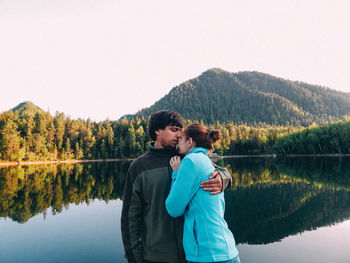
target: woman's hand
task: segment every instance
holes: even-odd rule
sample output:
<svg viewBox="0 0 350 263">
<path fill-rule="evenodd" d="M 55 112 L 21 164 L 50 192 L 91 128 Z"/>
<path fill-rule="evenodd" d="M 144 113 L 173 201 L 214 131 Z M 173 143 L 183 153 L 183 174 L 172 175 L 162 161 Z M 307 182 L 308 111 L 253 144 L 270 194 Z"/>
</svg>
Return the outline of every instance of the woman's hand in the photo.
<svg viewBox="0 0 350 263">
<path fill-rule="evenodd" d="M 177 171 L 180 165 L 181 161 L 180 157 L 179 156 L 175 156 L 171 158 L 170 161 L 170 166 L 171 166 L 173 171 Z"/>
</svg>

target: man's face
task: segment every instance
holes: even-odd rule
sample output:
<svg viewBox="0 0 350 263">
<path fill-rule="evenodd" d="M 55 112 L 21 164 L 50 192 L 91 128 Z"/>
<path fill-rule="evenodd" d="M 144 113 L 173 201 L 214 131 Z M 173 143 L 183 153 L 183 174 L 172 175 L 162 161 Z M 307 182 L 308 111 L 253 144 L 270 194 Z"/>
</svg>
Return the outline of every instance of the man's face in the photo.
<svg viewBox="0 0 350 263">
<path fill-rule="evenodd" d="M 155 146 L 158 147 L 176 147 L 177 144 L 181 135 L 181 128 L 176 126 L 171 126 L 169 125 L 164 128 L 165 129 L 160 129 L 156 131 L 155 131 L 157 138 L 155 142 Z"/>
</svg>

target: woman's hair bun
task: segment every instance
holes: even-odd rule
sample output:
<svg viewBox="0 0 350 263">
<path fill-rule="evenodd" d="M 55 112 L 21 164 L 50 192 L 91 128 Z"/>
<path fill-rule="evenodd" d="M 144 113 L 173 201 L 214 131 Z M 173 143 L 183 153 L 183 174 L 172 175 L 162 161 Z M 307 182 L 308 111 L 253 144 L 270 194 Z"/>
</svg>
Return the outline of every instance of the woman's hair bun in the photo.
<svg viewBox="0 0 350 263">
<path fill-rule="evenodd" d="M 204 126 L 203 125 L 198 123 L 194 123 L 187 126 L 184 132 L 184 134 L 186 137 L 186 139 L 191 137 L 197 147 L 202 147 L 206 148 L 210 150 L 214 150 L 214 148 L 213 144 L 222 137 L 221 132 L 218 130 L 209 130 Z"/>
<path fill-rule="evenodd" d="M 220 139 L 222 138 L 222 134 L 221 134 L 220 130 L 212 130 L 208 131 L 208 136 L 212 141 L 214 143 Z"/>
</svg>

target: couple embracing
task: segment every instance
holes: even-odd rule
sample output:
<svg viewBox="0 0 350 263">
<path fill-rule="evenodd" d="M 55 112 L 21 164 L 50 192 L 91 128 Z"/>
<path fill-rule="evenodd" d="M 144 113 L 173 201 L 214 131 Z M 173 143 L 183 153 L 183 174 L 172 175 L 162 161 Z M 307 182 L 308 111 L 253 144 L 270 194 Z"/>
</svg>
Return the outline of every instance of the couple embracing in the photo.
<svg viewBox="0 0 350 263">
<path fill-rule="evenodd" d="M 212 262 L 239 263 L 238 251 L 235 246 L 235 240 L 224 219 L 224 197 L 223 190 L 230 184 L 232 179 L 227 169 L 215 167 L 208 157 L 208 153 L 214 150 L 214 143 L 222 137 L 220 131 L 210 131 L 201 124 L 191 124 L 182 131 L 184 120 L 178 113 L 171 111 L 160 111 L 151 115 L 148 129 L 149 135 L 154 142 L 149 146 L 149 151 L 136 159 L 131 165 L 127 174 L 124 192 L 121 222 L 121 230 L 125 253 L 128 262 L 142 263 L 155 262 Z M 180 156 L 184 156 L 181 162 Z"/>
</svg>

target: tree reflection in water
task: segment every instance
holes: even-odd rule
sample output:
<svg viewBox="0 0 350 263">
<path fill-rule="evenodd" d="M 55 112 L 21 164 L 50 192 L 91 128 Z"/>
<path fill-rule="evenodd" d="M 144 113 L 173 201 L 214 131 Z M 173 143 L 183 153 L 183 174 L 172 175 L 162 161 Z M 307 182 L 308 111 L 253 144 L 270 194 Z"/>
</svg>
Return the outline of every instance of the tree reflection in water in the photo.
<svg viewBox="0 0 350 263">
<path fill-rule="evenodd" d="M 330 158 L 294 158 L 277 160 L 255 159 L 225 159 L 223 164 L 232 171 L 234 182 L 233 189 L 225 192 L 226 206 L 226 212 L 225 217 L 230 228 L 233 232 L 237 243 L 260 244 L 266 244 L 278 241 L 288 236 L 314 229 L 319 227 L 332 225 L 350 218 L 350 163 L 348 159 Z"/>
<path fill-rule="evenodd" d="M 64 208 L 68 209 L 70 203 L 78 204 L 84 202 L 88 204 L 92 199 L 97 199 L 106 201 L 118 199 L 122 197 L 123 192 L 124 180 L 129 164 L 124 162 L 115 162 L 111 163 L 95 163 L 83 164 L 57 165 L 10 167 L 0 169 L 0 217 L 8 217 L 20 223 L 24 223 L 34 216 L 40 213 L 46 213 L 47 208 L 51 208 L 52 214 L 60 213 Z"/>
<path fill-rule="evenodd" d="M 345 220 L 350 217 L 350 163 L 348 158 L 296 158 L 282 159 L 235 158 L 221 160 L 218 165 L 224 165 L 230 170 L 233 177 L 233 188 L 225 192 L 226 204 L 225 217 L 236 238 L 237 243 L 260 244 L 265 244 L 281 240 L 285 237 L 323 226 L 331 225 Z M 46 214 L 49 208 L 52 214 L 63 212 L 63 208 L 68 209 L 70 204 L 88 203 L 94 199 L 108 201 L 122 198 L 125 176 L 131 162 L 109 162 L 99 163 L 13 167 L 0 168 L 0 217 L 9 218 L 20 223 L 25 223 L 32 217 L 41 213 Z"/>
</svg>

